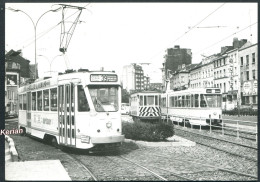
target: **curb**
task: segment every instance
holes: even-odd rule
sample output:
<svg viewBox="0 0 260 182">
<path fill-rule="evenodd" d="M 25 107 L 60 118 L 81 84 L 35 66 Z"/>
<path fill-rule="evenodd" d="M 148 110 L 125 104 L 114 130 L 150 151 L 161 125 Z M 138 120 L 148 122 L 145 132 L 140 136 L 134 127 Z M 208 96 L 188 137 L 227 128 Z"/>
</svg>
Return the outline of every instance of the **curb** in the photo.
<svg viewBox="0 0 260 182">
<path fill-rule="evenodd" d="M 125 139 L 124 142 L 129 143 L 134 143 L 138 145 L 139 146 L 156 147 L 164 147 L 177 146 L 175 147 L 184 146 L 189 147 L 196 146 L 196 143 L 192 141 L 188 140 L 178 136 L 174 135 L 174 136 L 167 139 L 169 141 L 167 142 L 152 142 L 142 141 L 138 141 L 130 139 Z"/>
<path fill-rule="evenodd" d="M 9 150 L 11 154 L 12 160 L 12 162 L 18 162 L 18 155 L 17 151 L 15 147 L 15 145 L 12 138 L 7 135 L 5 135 L 5 139 L 8 143 L 9 147 Z"/>
</svg>

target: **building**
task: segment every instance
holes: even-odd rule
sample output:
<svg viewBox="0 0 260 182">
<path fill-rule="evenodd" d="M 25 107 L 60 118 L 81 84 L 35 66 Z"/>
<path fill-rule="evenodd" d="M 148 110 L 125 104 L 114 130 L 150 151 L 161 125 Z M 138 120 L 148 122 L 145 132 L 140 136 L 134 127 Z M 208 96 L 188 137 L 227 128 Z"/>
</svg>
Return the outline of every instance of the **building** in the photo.
<svg viewBox="0 0 260 182">
<path fill-rule="evenodd" d="M 138 65 L 134 63 L 133 64 L 124 66 L 123 69 L 122 77 L 122 81 L 123 89 L 126 89 L 129 93 L 136 91 L 144 90 L 144 75 L 143 71 L 142 66 Z"/>
<path fill-rule="evenodd" d="M 182 48 L 181 49 L 179 45 L 175 45 L 174 48 L 169 48 L 166 50 L 166 54 L 164 57 L 165 59 L 163 64 L 162 75 L 162 83 L 166 84 L 166 80 L 170 79 L 169 78 L 169 71 L 173 73 L 174 72 L 178 70 L 178 66 L 191 64 L 192 56 L 192 54 L 191 49 Z"/>
<path fill-rule="evenodd" d="M 20 57 L 21 51 L 17 51 L 11 50 L 5 54 L 6 76 L 6 96 L 5 100 L 6 104 L 5 111 L 9 115 L 17 115 L 18 113 L 18 89 L 21 84 L 30 78 L 29 60 L 24 59 L 21 55 Z"/>
<path fill-rule="evenodd" d="M 246 44 L 247 40 L 244 39 L 240 40 L 236 39 L 238 38 L 234 38 L 233 41 L 233 45 L 231 46 L 226 46 L 221 48 L 221 52 L 214 60 L 214 86 L 220 88 L 222 92 L 223 101 L 222 104 L 222 108 L 226 110 L 230 110 L 236 108 L 240 103 L 240 94 L 239 96 L 240 88 L 240 82 L 239 65 L 238 58 L 239 54 L 238 52 L 239 48 Z"/>
<path fill-rule="evenodd" d="M 200 88 L 202 87 L 201 76 L 201 68 L 202 62 L 201 62 L 195 66 L 194 67 L 190 69 L 190 77 L 189 75 L 190 83 L 190 88 Z"/>
<path fill-rule="evenodd" d="M 150 88 L 150 77 L 148 76 L 144 76 L 144 90 L 149 90 Z"/>
<path fill-rule="evenodd" d="M 183 64 L 182 66 L 179 66 L 179 69 L 173 73 L 171 74 L 170 79 L 170 90 L 175 90 L 175 91 L 187 89 L 190 87 L 190 69 L 194 68 L 197 64 L 191 64 L 187 65 Z"/>
<path fill-rule="evenodd" d="M 163 87 L 162 83 L 150 83 L 150 90 L 155 90 L 162 91 Z"/>
<path fill-rule="evenodd" d="M 238 57 L 239 61 L 238 61 L 240 69 L 241 92 L 241 105 L 244 106 L 248 106 L 252 107 L 255 109 L 259 108 L 258 107 L 258 57 L 258 45 L 257 43 L 252 45 L 252 44 L 247 43 L 249 44 L 246 44 L 238 50 Z"/>
</svg>

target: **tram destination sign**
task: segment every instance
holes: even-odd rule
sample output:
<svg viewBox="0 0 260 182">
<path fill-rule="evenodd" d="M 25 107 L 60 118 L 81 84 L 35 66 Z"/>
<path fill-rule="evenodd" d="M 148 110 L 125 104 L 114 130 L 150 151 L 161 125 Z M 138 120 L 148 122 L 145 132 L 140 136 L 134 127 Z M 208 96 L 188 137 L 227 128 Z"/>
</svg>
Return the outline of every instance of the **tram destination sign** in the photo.
<svg viewBox="0 0 260 182">
<path fill-rule="evenodd" d="M 90 77 L 90 81 L 93 82 L 117 82 L 118 78 L 117 79 L 117 75 L 105 74 L 91 74 Z"/>
</svg>

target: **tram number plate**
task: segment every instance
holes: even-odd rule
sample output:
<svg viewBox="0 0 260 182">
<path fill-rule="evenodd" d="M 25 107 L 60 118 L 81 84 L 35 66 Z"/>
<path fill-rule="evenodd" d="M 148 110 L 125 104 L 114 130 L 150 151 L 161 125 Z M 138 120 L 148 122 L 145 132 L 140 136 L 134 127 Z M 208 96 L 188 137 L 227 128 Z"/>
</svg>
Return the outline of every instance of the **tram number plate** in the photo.
<svg viewBox="0 0 260 182">
<path fill-rule="evenodd" d="M 117 75 L 100 74 L 99 74 L 94 74 L 90 75 L 90 81 L 93 82 L 116 82 L 117 80 Z"/>
</svg>

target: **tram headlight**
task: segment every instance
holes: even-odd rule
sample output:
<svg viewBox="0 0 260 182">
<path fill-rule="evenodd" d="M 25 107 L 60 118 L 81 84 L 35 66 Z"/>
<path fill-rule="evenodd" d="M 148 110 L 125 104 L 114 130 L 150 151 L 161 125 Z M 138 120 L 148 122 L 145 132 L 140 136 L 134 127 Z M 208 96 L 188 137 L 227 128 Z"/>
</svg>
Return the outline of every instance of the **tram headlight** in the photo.
<svg viewBox="0 0 260 182">
<path fill-rule="evenodd" d="M 108 128 L 111 128 L 112 126 L 112 122 L 110 121 L 109 120 L 106 124 L 107 129 Z"/>
<path fill-rule="evenodd" d="M 90 143 L 90 136 L 81 135 L 81 142 L 84 143 Z"/>
</svg>

